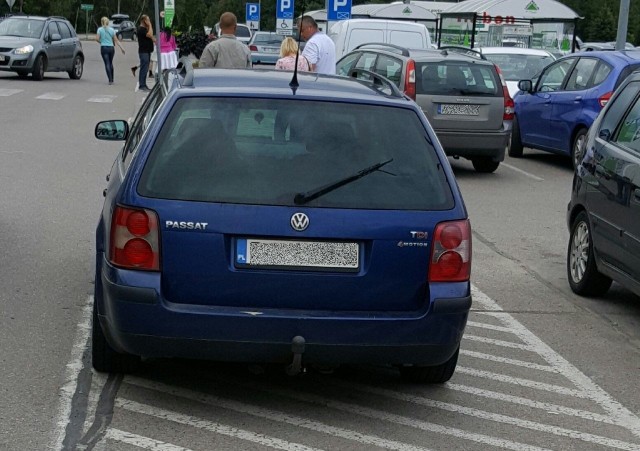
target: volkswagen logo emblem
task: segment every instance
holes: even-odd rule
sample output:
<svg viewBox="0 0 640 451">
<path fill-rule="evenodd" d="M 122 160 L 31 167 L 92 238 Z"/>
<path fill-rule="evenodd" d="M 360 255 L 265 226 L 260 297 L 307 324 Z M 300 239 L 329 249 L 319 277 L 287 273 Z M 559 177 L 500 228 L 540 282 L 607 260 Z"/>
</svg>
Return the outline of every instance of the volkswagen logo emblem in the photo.
<svg viewBox="0 0 640 451">
<path fill-rule="evenodd" d="M 309 225 L 309 219 L 307 215 L 299 212 L 292 215 L 290 223 L 293 229 L 300 232 L 306 230 Z"/>
</svg>

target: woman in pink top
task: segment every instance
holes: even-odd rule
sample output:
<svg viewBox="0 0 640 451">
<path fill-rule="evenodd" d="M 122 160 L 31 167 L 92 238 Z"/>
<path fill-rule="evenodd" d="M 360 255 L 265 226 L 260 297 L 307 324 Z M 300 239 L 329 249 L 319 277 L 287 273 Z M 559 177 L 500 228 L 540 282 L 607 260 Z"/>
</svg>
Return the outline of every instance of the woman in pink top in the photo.
<svg viewBox="0 0 640 451">
<path fill-rule="evenodd" d="M 177 46 L 175 38 L 172 34 L 170 27 L 165 27 L 160 36 L 161 66 L 162 70 L 171 69 L 177 67 L 178 61 L 176 52 Z"/>
<path fill-rule="evenodd" d="M 282 42 L 280 50 L 280 59 L 277 60 L 275 68 L 277 70 L 285 70 L 294 71 L 296 55 L 299 52 L 298 45 L 294 39 L 290 37 L 286 37 Z M 307 60 L 304 56 L 300 55 L 298 57 L 298 71 L 309 71 L 309 64 Z"/>
</svg>

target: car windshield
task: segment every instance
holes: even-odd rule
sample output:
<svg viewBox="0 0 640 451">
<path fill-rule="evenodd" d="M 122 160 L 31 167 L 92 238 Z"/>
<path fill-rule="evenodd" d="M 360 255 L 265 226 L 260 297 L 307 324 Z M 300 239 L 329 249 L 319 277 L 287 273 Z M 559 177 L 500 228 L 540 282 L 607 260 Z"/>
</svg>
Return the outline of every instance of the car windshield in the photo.
<svg viewBox="0 0 640 451">
<path fill-rule="evenodd" d="M 478 64 L 474 62 L 446 61 L 436 62 L 416 62 L 416 93 L 430 95 L 458 95 L 491 96 L 502 95 L 501 84 L 492 65 L 484 64 Z"/>
<path fill-rule="evenodd" d="M 9 18 L 0 22 L 0 36 L 11 36 L 31 38 L 38 38 L 41 36 L 45 21 L 41 20 L 18 18 Z"/>
<path fill-rule="evenodd" d="M 179 98 L 166 119 L 149 155 L 138 186 L 140 195 L 157 198 L 243 204 L 295 206 L 296 194 L 313 192 L 322 187 L 351 178 L 365 169 L 387 162 L 365 177 L 345 183 L 305 202 L 308 207 L 413 210 L 445 210 L 453 207 L 452 193 L 435 150 L 417 113 L 409 109 L 322 101 L 240 98 Z"/>
<path fill-rule="evenodd" d="M 534 78 L 537 75 L 549 64 L 555 60 L 552 56 L 546 55 L 533 55 L 511 54 L 485 54 L 486 58 L 496 64 L 502 72 L 504 78 L 508 81 L 516 81 Z"/>
<path fill-rule="evenodd" d="M 257 44 L 268 45 L 266 44 L 280 45 L 284 38 L 284 35 L 279 35 L 275 34 L 258 34 L 254 36 L 253 42 Z"/>
</svg>

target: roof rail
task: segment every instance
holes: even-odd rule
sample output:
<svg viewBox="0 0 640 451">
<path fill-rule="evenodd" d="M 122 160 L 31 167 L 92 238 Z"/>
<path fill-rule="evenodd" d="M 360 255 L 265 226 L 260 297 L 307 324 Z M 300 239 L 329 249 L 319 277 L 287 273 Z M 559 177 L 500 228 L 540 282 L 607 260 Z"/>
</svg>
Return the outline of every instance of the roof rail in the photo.
<svg viewBox="0 0 640 451">
<path fill-rule="evenodd" d="M 358 49 L 367 48 L 376 48 L 387 49 L 395 53 L 398 53 L 406 57 L 410 56 L 409 50 L 406 48 L 397 45 L 385 43 L 367 43 L 356 46 L 354 50 Z"/>
<path fill-rule="evenodd" d="M 452 51 L 458 53 L 474 58 L 484 60 L 488 59 L 480 51 L 474 50 L 466 47 L 460 46 L 448 45 L 446 46 L 442 46 L 437 49 L 443 51 L 443 55 L 448 55 L 448 51 Z"/>
<path fill-rule="evenodd" d="M 402 98 L 404 95 L 393 82 L 379 74 L 365 69 L 358 68 L 354 68 L 349 71 L 349 77 L 354 78 L 360 81 L 369 82 L 373 89 L 384 94 Z M 384 92 L 380 89 L 384 87 L 390 88 L 390 95 Z M 364 75 L 370 77 L 370 79 L 366 79 L 358 78 L 358 75 Z"/>
</svg>

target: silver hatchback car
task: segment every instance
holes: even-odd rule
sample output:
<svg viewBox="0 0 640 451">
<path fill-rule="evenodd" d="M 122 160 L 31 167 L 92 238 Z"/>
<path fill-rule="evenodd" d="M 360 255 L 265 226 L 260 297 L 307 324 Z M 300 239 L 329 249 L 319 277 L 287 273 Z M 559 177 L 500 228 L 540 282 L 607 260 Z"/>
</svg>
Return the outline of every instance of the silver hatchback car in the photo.
<svg viewBox="0 0 640 451">
<path fill-rule="evenodd" d="M 476 52 L 453 49 L 427 50 L 412 50 L 388 44 L 366 44 L 358 47 L 337 62 L 337 71 L 339 75 L 349 76 L 354 69 L 359 69 L 357 78 L 367 78 L 367 73 L 360 70 L 370 71 L 383 76 L 393 82 L 420 106 L 434 129 L 447 155 L 456 158 L 461 157 L 470 159 L 477 172 L 492 173 L 504 159 L 505 152 L 510 143 L 514 106 L 506 84 L 496 65 L 488 61 Z"/>
</svg>

